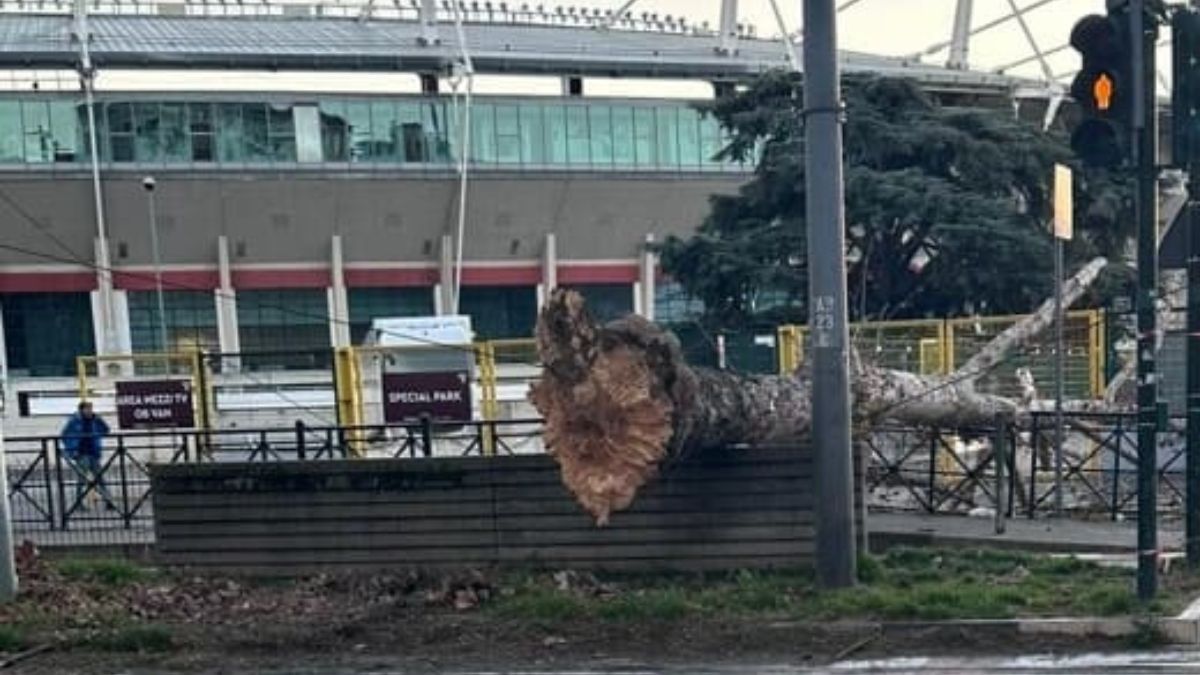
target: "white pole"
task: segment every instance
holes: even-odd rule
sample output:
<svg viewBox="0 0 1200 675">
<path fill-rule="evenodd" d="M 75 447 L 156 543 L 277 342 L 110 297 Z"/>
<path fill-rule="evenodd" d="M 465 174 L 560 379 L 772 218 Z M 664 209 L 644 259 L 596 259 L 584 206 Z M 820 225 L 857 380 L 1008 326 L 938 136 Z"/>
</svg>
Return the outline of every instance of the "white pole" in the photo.
<svg viewBox="0 0 1200 675">
<path fill-rule="evenodd" d="M 160 247 L 159 241 L 156 209 L 155 180 L 149 176 L 143 179 L 143 186 L 147 193 L 148 199 L 148 218 L 154 268 L 160 339 L 159 352 L 173 352 L 169 344 L 165 308 Z"/>
<path fill-rule="evenodd" d="M 18 587 L 14 554 L 6 460 L 6 453 L 4 445 L 3 419 L 0 415 L 0 603 L 6 603 L 15 599 Z"/>
</svg>

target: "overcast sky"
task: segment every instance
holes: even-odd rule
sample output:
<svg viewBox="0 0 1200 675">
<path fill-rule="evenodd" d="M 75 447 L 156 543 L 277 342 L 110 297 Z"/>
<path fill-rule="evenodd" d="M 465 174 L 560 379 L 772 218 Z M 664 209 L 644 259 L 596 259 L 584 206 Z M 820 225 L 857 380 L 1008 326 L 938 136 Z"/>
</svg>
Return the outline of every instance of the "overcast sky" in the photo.
<svg viewBox="0 0 1200 675">
<path fill-rule="evenodd" d="M 913 55 L 949 40 L 956 0 L 856 0 L 840 16 L 840 46 L 845 49 L 891 55 Z M 317 75 L 297 79 L 293 76 L 272 76 L 248 73 L 226 73 L 180 80 L 150 73 L 101 76 L 100 86 L 114 88 L 187 88 L 242 89 L 290 88 L 320 90 L 353 88 L 368 91 L 406 91 L 416 79 L 406 75 L 373 74 L 369 76 Z M 1104 11 L 1105 0 L 1051 0 L 1046 4 L 1031 10 L 1024 16 L 1033 39 L 1042 51 L 1051 51 L 1065 44 L 1073 23 L 1085 14 Z M 1019 22 L 1012 19 L 973 37 L 969 61 L 975 69 L 989 70 L 999 68 L 1030 56 L 1033 52 Z M 675 16 L 686 15 L 691 21 L 717 23 L 721 0 L 638 0 L 631 10 L 636 14 L 646 11 Z M 761 37 L 779 34 L 769 0 L 740 0 L 740 17 L 756 26 Z M 1027 8 L 1044 0 L 976 0 L 972 26 L 981 27 L 1012 13 L 1010 4 Z M 1055 77 L 1073 72 L 1078 66 L 1078 55 L 1067 48 L 1046 57 Z M 779 0 L 788 32 L 797 29 L 801 4 L 800 0 Z M 556 94 L 557 83 L 522 80 L 517 88 L 533 93 Z M 618 8 L 623 0 L 593 0 L 582 2 L 567 0 L 561 5 Z M 1007 72 L 1041 78 L 1042 67 L 1035 61 L 1011 69 Z M 945 48 L 923 57 L 927 63 L 944 63 L 948 55 Z M 481 93 L 511 90 L 512 81 L 497 85 L 481 84 Z M 1160 49 L 1160 72 L 1170 73 L 1169 52 Z M 589 93 L 621 93 L 621 89 L 602 86 L 589 88 Z M 537 0 L 549 9 L 559 3 L 554 0 Z M 510 7 L 525 0 L 509 0 Z M 679 95 L 693 93 L 685 87 Z M 838 0 L 840 6 L 849 0 Z"/>
</svg>

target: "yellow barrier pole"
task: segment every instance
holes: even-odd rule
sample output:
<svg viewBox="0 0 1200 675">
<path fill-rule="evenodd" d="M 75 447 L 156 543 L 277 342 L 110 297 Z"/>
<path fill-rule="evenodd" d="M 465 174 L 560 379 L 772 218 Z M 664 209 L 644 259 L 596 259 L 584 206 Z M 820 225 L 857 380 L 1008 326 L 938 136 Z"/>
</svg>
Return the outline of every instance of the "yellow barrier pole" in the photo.
<svg viewBox="0 0 1200 675">
<path fill-rule="evenodd" d="M 81 402 L 88 400 L 88 381 L 86 369 L 87 369 L 87 357 L 81 356 L 76 356 L 77 384 L 80 403 Z"/>
<path fill-rule="evenodd" d="M 482 418 L 484 422 L 494 422 L 498 411 L 496 382 L 497 378 L 495 359 L 495 346 L 488 341 L 477 345 L 477 355 L 479 366 L 481 394 Z M 496 446 L 493 427 L 489 424 L 484 424 L 481 429 L 482 452 L 486 456 L 491 456 L 495 454 Z"/>
<path fill-rule="evenodd" d="M 361 374 L 358 365 L 358 355 L 354 347 L 340 347 L 335 350 L 335 371 L 337 386 L 336 397 L 339 418 L 344 427 L 350 427 L 345 440 L 352 456 L 359 458 L 364 455 L 361 440 L 361 426 L 363 422 L 361 387 Z"/>
</svg>

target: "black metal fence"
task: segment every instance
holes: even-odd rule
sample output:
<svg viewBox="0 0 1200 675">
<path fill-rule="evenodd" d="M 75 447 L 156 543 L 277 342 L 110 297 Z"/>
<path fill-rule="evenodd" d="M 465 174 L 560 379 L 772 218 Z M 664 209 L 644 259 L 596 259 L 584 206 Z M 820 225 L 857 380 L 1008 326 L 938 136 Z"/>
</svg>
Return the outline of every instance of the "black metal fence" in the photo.
<svg viewBox="0 0 1200 675">
<path fill-rule="evenodd" d="M 866 439 L 869 450 L 867 489 L 869 504 L 875 508 L 942 513 L 979 514 L 1001 508 L 1006 515 L 1032 518 L 1056 512 L 1058 481 L 1056 476 L 1057 432 L 1053 413 L 1033 413 L 1026 424 L 1004 430 L 1000 436 L 995 428 L 941 429 L 884 428 Z M 1127 414 L 1073 413 L 1066 418 L 1062 464 L 1063 509 L 1068 515 L 1116 520 L 1136 514 L 1137 442 L 1136 416 Z M 1158 437 L 1158 510 L 1164 514 L 1181 513 L 1184 500 L 1185 450 L 1181 424 L 1174 423 Z M 996 467 L 1001 469 L 998 489 Z"/>
<path fill-rule="evenodd" d="M 541 420 L 507 420 L 452 423 L 429 422 L 352 427 L 313 427 L 299 423 L 293 428 L 118 433 L 106 438 L 103 453 L 95 463 L 68 454 L 60 437 L 18 437 L 5 439 L 14 533 L 17 539 L 28 539 L 42 545 L 133 545 L 153 542 L 153 517 L 148 466 L 154 463 L 316 461 L 357 456 L 388 458 L 532 453 L 541 451 Z"/>
</svg>

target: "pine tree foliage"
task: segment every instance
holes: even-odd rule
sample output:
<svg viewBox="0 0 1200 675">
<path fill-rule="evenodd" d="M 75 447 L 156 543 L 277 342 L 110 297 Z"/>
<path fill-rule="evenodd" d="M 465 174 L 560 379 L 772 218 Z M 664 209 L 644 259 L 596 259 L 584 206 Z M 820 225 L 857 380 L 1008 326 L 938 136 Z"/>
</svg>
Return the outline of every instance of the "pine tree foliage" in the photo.
<svg viewBox="0 0 1200 675">
<path fill-rule="evenodd" d="M 855 318 L 884 319 L 1027 312 L 1052 292 L 1052 242 L 1048 228 L 1052 205 L 1052 166 L 1056 161 L 1076 166 L 1076 239 L 1068 249 L 1069 265 L 1099 255 L 1122 260 L 1131 234 L 1128 187 L 1106 174 L 1081 170 L 1061 134 L 1045 133 L 1006 110 L 943 106 L 910 80 L 874 78 L 848 80 L 845 87 L 846 251 L 851 312 Z M 805 201 L 802 81 L 795 73 L 775 72 L 763 76 L 747 89 L 707 107 L 733 138 L 721 153 L 727 159 L 758 163 L 753 177 L 736 194 L 713 197 L 711 213 L 691 239 L 668 239 L 661 248 L 664 268 L 687 292 L 705 302 L 707 323 L 716 327 L 735 327 L 750 319 L 804 320 L 806 293 Z"/>
</svg>

